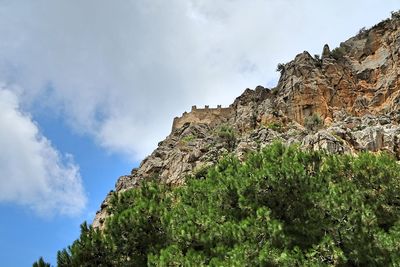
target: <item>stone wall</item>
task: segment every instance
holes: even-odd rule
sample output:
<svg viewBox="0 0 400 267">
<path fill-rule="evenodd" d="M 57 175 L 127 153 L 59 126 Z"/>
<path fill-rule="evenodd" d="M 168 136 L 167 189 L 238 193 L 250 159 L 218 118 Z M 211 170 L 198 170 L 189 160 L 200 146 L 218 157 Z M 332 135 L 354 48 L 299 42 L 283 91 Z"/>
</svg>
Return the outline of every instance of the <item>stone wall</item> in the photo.
<svg viewBox="0 0 400 267">
<path fill-rule="evenodd" d="M 196 106 L 192 106 L 191 112 L 184 112 L 181 117 L 175 117 L 173 122 L 172 129 L 173 130 L 177 129 L 181 127 L 186 123 L 203 123 L 211 125 L 221 123 L 226 121 L 230 118 L 234 111 L 232 105 L 228 107 L 222 108 L 221 105 L 218 105 L 217 108 L 209 108 L 209 106 L 205 106 L 205 108 L 197 108 Z"/>
</svg>

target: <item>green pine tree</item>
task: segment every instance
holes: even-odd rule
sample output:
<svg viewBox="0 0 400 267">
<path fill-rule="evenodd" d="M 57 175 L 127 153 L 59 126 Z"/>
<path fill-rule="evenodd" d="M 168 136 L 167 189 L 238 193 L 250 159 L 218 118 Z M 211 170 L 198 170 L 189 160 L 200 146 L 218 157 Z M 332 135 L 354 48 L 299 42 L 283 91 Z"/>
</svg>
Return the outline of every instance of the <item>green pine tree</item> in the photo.
<svg viewBox="0 0 400 267">
<path fill-rule="evenodd" d="M 43 258 L 41 257 L 40 256 L 39 260 L 33 263 L 33 267 L 50 267 L 50 264 L 45 262 Z"/>
<path fill-rule="evenodd" d="M 59 251 L 57 257 L 58 266 L 392 266 L 400 262 L 400 166 L 391 155 L 363 153 L 356 157 L 349 155 L 330 155 L 324 152 L 303 151 L 296 147 L 275 143 L 258 152 L 250 153 L 243 163 L 233 156 L 226 156 L 200 176 L 188 177 L 185 185 L 178 187 L 169 187 L 154 181 L 143 181 L 141 186 L 113 196 L 110 203 L 109 211 L 112 215 L 106 220 L 106 228 L 100 232 L 84 223 L 81 227 L 81 236 L 69 248 Z"/>
</svg>

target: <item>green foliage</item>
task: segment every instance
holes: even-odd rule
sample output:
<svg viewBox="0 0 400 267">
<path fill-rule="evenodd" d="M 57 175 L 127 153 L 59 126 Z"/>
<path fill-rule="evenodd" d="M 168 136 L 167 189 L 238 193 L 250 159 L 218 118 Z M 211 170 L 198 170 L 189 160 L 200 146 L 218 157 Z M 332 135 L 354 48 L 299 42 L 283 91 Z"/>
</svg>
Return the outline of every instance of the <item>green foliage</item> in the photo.
<svg viewBox="0 0 400 267">
<path fill-rule="evenodd" d="M 33 263 L 33 267 L 50 267 L 50 264 L 45 262 L 43 258 L 41 257 L 40 256 L 39 260 Z"/>
<path fill-rule="evenodd" d="M 285 69 L 285 64 L 281 63 L 280 62 L 277 66 L 276 72 L 277 71 L 278 73 L 279 71 L 281 75 L 284 73 Z"/>
<path fill-rule="evenodd" d="M 331 55 L 334 59 L 338 60 L 342 58 L 345 54 L 345 52 L 346 52 L 344 47 L 338 47 L 336 48 L 331 51 Z"/>
<path fill-rule="evenodd" d="M 323 127 L 323 121 L 319 114 L 315 113 L 314 113 L 310 116 L 306 117 L 304 121 L 304 125 L 308 130 L 315 131 Z"/>
<path fill-rule="evenodd" d="M 224 124 L 217 129 L 217 136 L 225 141 L 229 150 L 233 150 L 235 146 L 236 142 L 236 133 L 234 129 L 231 126 Z"/>
<path fill-rule="evenodd" d="M 171 201 L 166 192 L 167 187 L 160 185 L 155 181 L 150 181 L 142 183 L 142 186 L 135 190 L 131 190 L 121 195 L 115 195 L 115 200 L 113 201 L 115 208 L 113 215 L 108 222 L 105 233 L 110 239 L 114 247 L 113 257 L 117 266 L 145 266 L 147 261 L 147 256 L 152 253 L 155 253 L 165 246 L 167 240 L 166 232 L 162 215 L 166 213 Z M 120 206 L 129 208 L 120 209 Z"/>
<path fill-rule="evenodd" d="M 276 96 L 278 93 L 278 87 L 274 87 L 276 88 L 272 88 L 270 91 L 272 94 Z"/>
<path fill-rule="evenodd" d="M 187 135 L 181 139 L 182 142 L 186 144 L 192 141 L 196 138 L 194 135 L 190 134 L 191 135 Z"/>
<path fill-rule="evenodd" d="M 194 168 L 193 174 L 194 178 L 199 179 L 205 178 L 210 168 L 210 166 L 205 164 L 200 166 L 195 169 Z"/>
<path fill-rule="evenodd" d="M 267 128 L 277 132 L 283 132 L 283 126 L 281 122 L 272 122 L 268 124 L 267 127 Z"/>
<path fill-rule="evenodd" d="M 244 163 L 232 156 L 227 156 L 208 169 L 207 174 L 202 174 L 203 179 L 188 179 L 186 185 L 172 188 L 152 181 L 145 182 L 139 187 L 113 196 L 110 211 L 114 214 L 108 219 L 106 229 L 100 233 L 83 223 L 81 237 L 67 250 L 58 253 L 58 266 L 357 266 L 389 266 L 400 262 L 400 166 L 395 159 L 387 155 L 362 154 L 356 157 L 348 155 L 329 155 L 324 152 L 309 152 L 275 143 L 259 152 L 250 154 Z"/>
<path fill-rule="evenodd" d="M 95 266 L 110 266 L 113 262 L 110 254 L 112 247 L 112 245 L 100 231 L 92 228 L 92 226 L 88 226 L 85 221 L 81 226 L 81 233 L 80 238 L 73 243 L 68 249 L 64 249 L 57 253 L 57 265 L 61 267 L 74 266 L 80 266 L 84 267 Z"/>
</svg>

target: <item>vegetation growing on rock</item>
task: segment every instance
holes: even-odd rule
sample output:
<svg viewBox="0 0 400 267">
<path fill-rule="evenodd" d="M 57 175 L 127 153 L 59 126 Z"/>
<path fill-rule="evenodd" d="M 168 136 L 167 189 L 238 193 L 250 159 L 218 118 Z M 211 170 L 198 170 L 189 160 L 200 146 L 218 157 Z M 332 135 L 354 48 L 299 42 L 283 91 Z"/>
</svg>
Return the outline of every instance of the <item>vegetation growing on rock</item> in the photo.
<svg viewBox="0 0 400 267">
<path fill-rule="evenodd" d="M 282 75 L 284 73 L 285 69 L 285 64 L 281 63 L 278 63 L 276 71 L 281 73 Z"/>
<path fill-rule="evenodd" d="M 236 141 L 236 135 L 235 131 L 231 126 L 227 125 L 223 124 L 225 125 L 221 125 L 217 130 L 217 136 L 223 140 L 227 145 L 227 146 L 230 150 L 234 149 Z"/>
<path fill-rule="evenodd" d="M 316 113 L 312 114 L 312 115 L 305 118 L 304 125 L 307 129 L 311 131 L 315 131 L 323 127 L 323 121 L 320 115 Z"/>
<path fill-rule="evenodd" d="M 345 51 L 343 47 L 338 47 L 336 48 L 331 51 L 331 55 L 334 59 L 338 60 L 342 58 L 345 54 Z"/>
</svg>

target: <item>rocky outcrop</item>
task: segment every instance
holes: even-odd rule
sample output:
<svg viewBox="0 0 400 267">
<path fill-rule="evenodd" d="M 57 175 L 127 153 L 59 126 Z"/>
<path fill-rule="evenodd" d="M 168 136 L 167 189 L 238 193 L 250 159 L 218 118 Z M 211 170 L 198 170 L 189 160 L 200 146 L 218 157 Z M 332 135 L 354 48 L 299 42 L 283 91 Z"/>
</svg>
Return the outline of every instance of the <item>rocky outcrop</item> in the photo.
<svg viewBox="0 0 400 267">
<path fill-rule="evenodd" d="M 387 20 L 377 25 L 368 31 L 364 31 L 343 43 L 331 52 L 326 45 L 323 50 L 322 59 L 312 57 L 307 51 L 300 54 L 292 61 L 284 65 L 278 86 L 277 104 L 289 117 L 299 122 L 303 122 L 306 117 L 313 113 L 318 113 L 324 118 L 328 117 L 333 119 L 336 112 L 343 110 L 350 114 L 360 116 L 367 114 L 380 114 L 398 110 L 400 98 L 399 83 L 400 68 L 399 64 L 400 30 L 400 20 L 395 17 L 391 20 Z"/>
<path fill-rule="evenodd" d="M 201 175 L 205 168 L 213 164 L 222 156 L 228 153 L 234 153 L 240 159 L 244 159 L 249 152 L 259 149 L 276 140 L 290 144 L 298 144 L 305 149 L 325 150 L 331 153 L 356 153 L 364 151 L 386 151 L 400 159 L 400 68 L 399 64 L 400 38 L 400 16 L 395 12 L 392 17 L 342 43 L 339 48 L 331 50 L 325 44 L 321 57 L 312 57 L 307 51 L 297 55 L 293 61 L 280 66 L 281 75 L 277 87 L 270 89 L 259 86 L 253 90 L 247 89 L 226 109 L 193 110 L 174 120 L 172 132 L 141 164 L 128 175 L 121 176 L 116 183 L 115 192 L 121 192 L 136 186 L 143 180 L 153 178 L 165 184 L 182 185 L 188 175 Z M 93 222 L 94 227 L 104 227 L 103 222 L 108 215 L 107 208 L 111 194 L 108 194 Z"/>
</svg>

